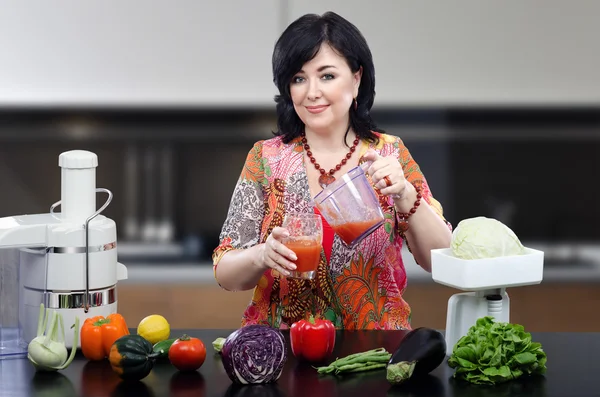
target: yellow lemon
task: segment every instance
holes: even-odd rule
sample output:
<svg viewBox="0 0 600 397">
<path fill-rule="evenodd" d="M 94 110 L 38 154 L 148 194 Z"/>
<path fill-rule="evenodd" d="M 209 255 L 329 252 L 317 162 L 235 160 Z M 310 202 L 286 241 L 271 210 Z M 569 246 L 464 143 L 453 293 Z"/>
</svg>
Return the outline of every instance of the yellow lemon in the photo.
<svg viewBox="0 0 600 397">
<path fill-rule="evenodd" d="M 148 316 L 141 320 L 138 326 L 137 330 L 137 334 L 141 336 L 152 344 L 168 339 L 170 335 L 170 325 L 166 319 L 162 316 L 157 314 Z"/>
</svg>

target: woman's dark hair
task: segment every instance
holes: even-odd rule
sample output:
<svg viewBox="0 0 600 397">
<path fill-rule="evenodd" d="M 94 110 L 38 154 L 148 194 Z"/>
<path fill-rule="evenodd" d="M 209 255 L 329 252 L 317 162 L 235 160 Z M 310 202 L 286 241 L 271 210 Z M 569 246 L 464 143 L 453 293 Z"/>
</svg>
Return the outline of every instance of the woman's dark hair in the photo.
<svg viewBox="0 0 600 397">
<path fill-rule="evenodd" d="M 352 72 L 357 72 L 362 66 L 362 75 L 358 95 L 356 99 L 358 106 L 356 110 L 351 105 L 350 112 L 350 126 L 359 137 L 372 141 L 377 141 L 377 137 L 372 131 L 382 132 L 371 119 L 370 111 L 374 101 L 375 93 L 375 73 L 371 52 L 365 39 L 358 29 L 351 23 L 334 12 L 327 12 L 321 16 L 314 14 L 308 14 L 301 17 L 288 26 L 276 43 L 272 57 L 273 81 L 279 90 L 280 94 L 275 96 L 277 115 L 277 130 L 274 134 L 282 137 L 283 142 L 287 143 L 304 132 L 304 124 L 297 114 L 293 106 L 290 91 L 290 84 L 293 78 L 302 68 L 304 64 L 316 56 L 323 43 L 327 43 L 339 54 L 345 58 Z"/>
</svg>

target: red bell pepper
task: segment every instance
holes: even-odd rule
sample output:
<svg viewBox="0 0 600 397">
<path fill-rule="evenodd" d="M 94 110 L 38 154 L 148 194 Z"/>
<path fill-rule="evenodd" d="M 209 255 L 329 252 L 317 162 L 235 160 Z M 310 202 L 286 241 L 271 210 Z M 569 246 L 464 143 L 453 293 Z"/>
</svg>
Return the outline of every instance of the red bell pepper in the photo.
<svg viewBox="0 0 600 397">
<path fill-rule="evenodd" d="M 321 362 L 330 356 L 333 352 L 335 344 L 336 329 L 331 321 L 324 319 L 316 319 L 311 315 L 308 320 L 301 320 L 293 323 L 290 329 L 290 339 L 292 351 L 295 357 L 311 362 Z"/>
</svg>

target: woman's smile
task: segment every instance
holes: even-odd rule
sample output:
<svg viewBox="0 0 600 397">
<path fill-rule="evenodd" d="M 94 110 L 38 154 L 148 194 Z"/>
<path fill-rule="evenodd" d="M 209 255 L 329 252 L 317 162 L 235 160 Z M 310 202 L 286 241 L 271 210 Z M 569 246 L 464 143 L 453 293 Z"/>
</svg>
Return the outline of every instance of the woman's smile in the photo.
<svg viewBox="0 0 600 397">
<path fill-rule="evenodd" d="M 326 110 L 329 106 L 330 105 L 320 105 L 316 106 L 306 106 L 307 111 L 313 114 L 317 114 L 322 112 Z"/>
</svg>

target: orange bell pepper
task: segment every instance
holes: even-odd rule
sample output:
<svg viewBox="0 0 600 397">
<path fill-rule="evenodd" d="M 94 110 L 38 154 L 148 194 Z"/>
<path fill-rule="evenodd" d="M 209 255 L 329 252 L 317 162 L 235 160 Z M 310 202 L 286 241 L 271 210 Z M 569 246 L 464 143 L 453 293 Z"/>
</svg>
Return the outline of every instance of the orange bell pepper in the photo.
<svg viewBox="0 0 600 397">
<path fill-rule="evenodd" d="M 108 356 L 112 345 L 116 340 L 125 335 L 129 335 L 129 330 L 122 315 L 117 313 L 113 313 L 106 317 L 98 316 L 86 319 L 81 329 L 81 349 L 84 356 L 89 360 L 101 360 Z"/>
</svg>

